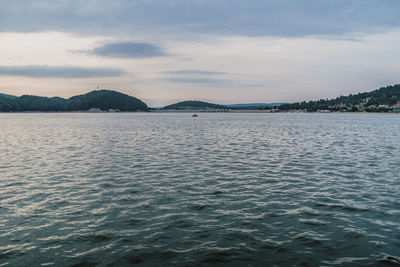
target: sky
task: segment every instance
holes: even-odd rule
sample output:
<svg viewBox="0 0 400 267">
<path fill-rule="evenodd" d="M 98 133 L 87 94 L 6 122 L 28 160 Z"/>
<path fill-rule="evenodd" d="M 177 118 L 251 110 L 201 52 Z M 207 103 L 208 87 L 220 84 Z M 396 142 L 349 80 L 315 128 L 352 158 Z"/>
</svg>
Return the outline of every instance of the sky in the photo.
<svg viewBox="0 0 400 267">
<path fill-rule="evenodd" d="M 185 100 L 200 100 L 223 104 L 259 102 L 289 102 L 327 98 L 373 90 L 383 86 L 400 83 L 400 0 L 394 0 L 221 0 L 0 0 L 0 93 L 19 95 L 25 94 L 68 97 L 89 92 L 98 88 L 116 90 L 140 98 L 150 106 L 157 107 Z"/>
</svg>

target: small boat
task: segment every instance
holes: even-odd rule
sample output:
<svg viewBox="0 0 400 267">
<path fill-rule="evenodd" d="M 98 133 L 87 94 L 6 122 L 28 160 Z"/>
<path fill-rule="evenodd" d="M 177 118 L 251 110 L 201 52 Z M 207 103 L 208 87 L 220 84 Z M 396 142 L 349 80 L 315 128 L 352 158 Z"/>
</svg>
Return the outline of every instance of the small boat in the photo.
<svg viewBox="0 0 400 267">
<path fill-rule="evenodd" d="M 192 114 L 192 117 L 198 117 L 198 115 L 196 114 Z"/>
</svg>

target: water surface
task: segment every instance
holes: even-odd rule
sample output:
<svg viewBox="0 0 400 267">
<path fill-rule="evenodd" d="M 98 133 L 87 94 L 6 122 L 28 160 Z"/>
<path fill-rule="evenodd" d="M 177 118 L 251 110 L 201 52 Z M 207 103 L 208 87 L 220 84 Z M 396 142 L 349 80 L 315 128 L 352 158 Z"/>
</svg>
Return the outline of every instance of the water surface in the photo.
<svg viewBox="0 0 400 267">
<path fill-rule="evenodd" d="M 63 266 L 80 265 L 198 266 L 333 265 L 381 265 L 400 264 L 400 116 L 373 114 L 227 114 L 202 113 L 193 119 L 190 114 L 156 113 L 67 114 L 25 113 L 21 114 L 0 114 L 0 266 L 51 265 Z"/>
</svg>

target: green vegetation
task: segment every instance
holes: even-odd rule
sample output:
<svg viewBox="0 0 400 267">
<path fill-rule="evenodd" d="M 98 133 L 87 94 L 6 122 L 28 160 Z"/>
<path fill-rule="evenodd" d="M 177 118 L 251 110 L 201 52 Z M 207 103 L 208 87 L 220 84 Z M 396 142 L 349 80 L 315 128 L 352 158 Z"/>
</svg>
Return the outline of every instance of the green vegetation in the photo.
<svg viewBox="0 0 400 267">
<path fill-rule="evenodd" d="M 171 105 L 165 106 L 164 109 L 173 110 L 193 110 L 212 109 L 227 109 L 227 107 L 220 105 L 206 102 L 198 101 L 184 101 L 182 102 L 176 103 Z"/>
<path fill-rule="evenodd" d="M 99 91 L 93 91 L 89 93 L 82 95 L 74 96 L 68 99 L 67 106 L 66 105 L 68 111 L 77 110 L 88 110 L 94 108 L 98 108 L 102 110 L 117 109 L 121 111 L 147 111 L 148 109 L 147 105 L 140 100 L 131 96 L 114 91 L 106 90 L 101 90 Z"/>
<path fill-rule="evenodd" d="M 72 97 L 68 99 L 57 97 L 52 97 L 52 98 L 27 95 L 12 98 L 6 96 L 0 95 L 0 111 L 6 112 L 33 111 L 86 111 L 92 109 L 98 109 L 106 111 L 110 110 L 127 111 L 149 111 L 147 105 L 140 100 L 131 96 L 114 91 L 108 90 L 99 90 L 97 91 L 93 91 L 89 93 Z"/>
<path fill-rule="evenodd" d="M 0 93 L 0 97 L 11 98 L 16 98 L 16 96 L 5 94 Z"/>
<path fill-rule="evenodd" d="M 283 104 L 277 108 L 280 110 L 303 110 L 312 112 L 315 111 L 349 111 L 356 112 L 360 111 L 373 112 L 389 112 L 399 107 L 400 99 L 400 84 L 396 85 L 388 86 L 369 92 L 363 93 L 359 93 L 355 95 L 341 96 L 334 99 L 322 99 L 317 101 L 299 102 L 291 104 Z"/>
</svg>

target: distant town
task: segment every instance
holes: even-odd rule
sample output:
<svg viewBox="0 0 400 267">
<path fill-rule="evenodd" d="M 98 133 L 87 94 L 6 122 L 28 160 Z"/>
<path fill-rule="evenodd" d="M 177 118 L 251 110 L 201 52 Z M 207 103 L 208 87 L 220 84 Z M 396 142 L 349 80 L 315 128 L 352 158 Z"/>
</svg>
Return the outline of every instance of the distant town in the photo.
<svg viewBox="0 0 400 267">
<path fill-rule="evenodd" d="M 289 104 L 283 104 L 276 108 L 280 111 L 299 110 L 310 112 L 400 112 L 400 84 L 391 86 L 383 87 L 374 91 L 356 94 L 355 95 L 351 94 L 347 96 L 341 96 L 334 99 L 323 99 L 316 101 L 300 102 Z"/>
</svg>

